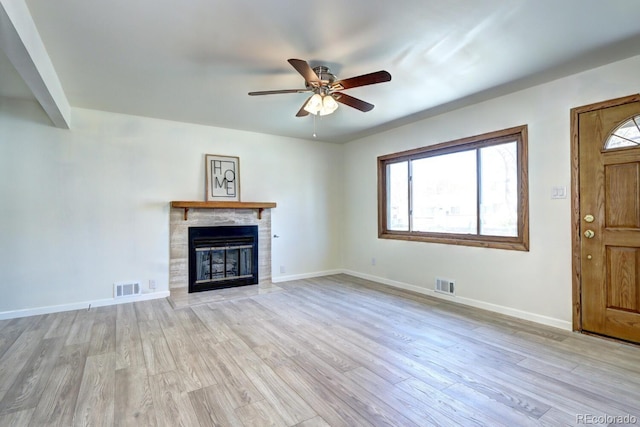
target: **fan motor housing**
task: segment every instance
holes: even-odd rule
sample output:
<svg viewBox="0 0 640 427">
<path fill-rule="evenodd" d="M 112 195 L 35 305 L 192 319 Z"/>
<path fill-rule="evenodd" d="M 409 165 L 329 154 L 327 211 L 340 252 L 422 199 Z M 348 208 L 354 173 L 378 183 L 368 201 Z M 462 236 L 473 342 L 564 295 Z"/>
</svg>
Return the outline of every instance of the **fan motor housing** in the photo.
<svg viewBox="0 0 640 427">
<path fill-rule="evenodd" d="M 335 75 L 331 73 L 328 67 L 324 66 L 317 66 L 312 69 L 318 77 L 322 82 L 322 86 L 327 86 L 332 84 L 337 79 Z M 313 86 L 306 82 L 306 87 L 310 88 Z"/>
</svg>

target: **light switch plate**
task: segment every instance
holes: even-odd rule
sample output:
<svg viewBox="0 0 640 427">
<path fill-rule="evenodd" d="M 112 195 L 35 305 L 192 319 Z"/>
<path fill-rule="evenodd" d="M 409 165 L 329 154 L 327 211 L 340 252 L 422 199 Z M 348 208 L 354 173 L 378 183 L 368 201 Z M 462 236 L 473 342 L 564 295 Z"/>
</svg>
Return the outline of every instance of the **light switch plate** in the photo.
<svg viewBox="0 0 640 427">
<path fill-rule="evenodd" d="M 551 198 L 554 199 L 566 199 L 567 197 L 567 187 L 565 186 L 554 186 L 552 187 Z"/>
</svg>

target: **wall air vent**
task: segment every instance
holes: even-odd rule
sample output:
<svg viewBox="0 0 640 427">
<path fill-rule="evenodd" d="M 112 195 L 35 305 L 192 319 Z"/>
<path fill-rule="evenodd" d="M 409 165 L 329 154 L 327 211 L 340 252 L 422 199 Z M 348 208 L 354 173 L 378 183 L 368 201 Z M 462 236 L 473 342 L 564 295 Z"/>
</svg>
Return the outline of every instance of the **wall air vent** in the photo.
<svg viewBox="0 0 640 427">
<path fill-rule="evenodd" d="M 141 293 L 141 289 L 140 282 L 123 282 L 119 283 L 114 283 L 114 298 L 120 298 L 134 295 L 138 295 Z"/>
<path fill-rule="evenodd" d="M 441 278 L 436 278 L 435 281 L 435 290 L 436 292 L 445 293 L 451 295 L 455 295 L 455 283 L 453 280 Z"/>
</svg>

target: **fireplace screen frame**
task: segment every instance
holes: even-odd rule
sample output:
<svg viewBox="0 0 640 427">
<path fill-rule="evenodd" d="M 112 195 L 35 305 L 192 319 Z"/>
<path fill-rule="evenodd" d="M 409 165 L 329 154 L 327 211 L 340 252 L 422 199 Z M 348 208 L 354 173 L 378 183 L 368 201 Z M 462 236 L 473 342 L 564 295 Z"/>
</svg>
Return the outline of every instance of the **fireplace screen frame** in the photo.
<svg viewBox="0 0 640 427">
<path fill-rule="evenodd" d="M 259 284 L 258 269 L 258 226 L 248 225 L 246 226 L 227 226 L 189 227 L 188 231 L 189 259 L 189 293 L 232 287 Z"/>
</svg>

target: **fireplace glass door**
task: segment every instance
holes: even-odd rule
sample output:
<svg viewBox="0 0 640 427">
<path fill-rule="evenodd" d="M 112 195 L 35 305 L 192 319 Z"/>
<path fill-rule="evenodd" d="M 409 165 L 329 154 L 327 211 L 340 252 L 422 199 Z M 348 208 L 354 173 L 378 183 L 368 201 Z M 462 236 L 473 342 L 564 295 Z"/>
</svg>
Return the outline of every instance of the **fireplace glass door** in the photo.
<svg viewBox="0 0 640 427">
<path fill-rule="evenodd" d="M 189 227 L 189 292 L 196 292 L 229 287 L 250 285 L 259 283 L 258 272 L 258 226 L 215 226 L 213 227 Z"/>
<path fill-rule="evenodd" d="M 238 245 L 236 246 L 222 246 L 200 247 L 196 248 L 196 284 L 225 280 L 245 278 L 252 276 L 252 271 L 253 245 Z"/>
</svg>

